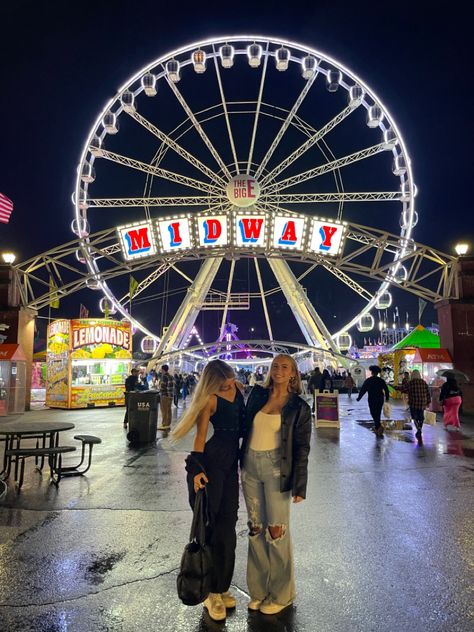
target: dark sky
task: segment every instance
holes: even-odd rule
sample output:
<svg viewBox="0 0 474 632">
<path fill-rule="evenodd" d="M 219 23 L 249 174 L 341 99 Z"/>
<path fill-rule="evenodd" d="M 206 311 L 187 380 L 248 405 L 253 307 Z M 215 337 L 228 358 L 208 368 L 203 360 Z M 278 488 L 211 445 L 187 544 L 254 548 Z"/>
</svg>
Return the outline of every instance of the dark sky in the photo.
<svg viewBox="0 0 474 632">
<path fill-rule="evenodd" d="M 143 1 L 46 2 L 19 0 L 1 3 L 0 16 L 2 35 L 0 42 L 2 95 L 0 102 L 2 116 L 0 190 L 15 201 L 15 210 L 9 226 L 0 224 L 0 246 L 16 250 L 21 261 L 72 238 L 69 226 L 73 210 L 70 200 L 78 157 L 90 126 L 103 104 L 134 71 L 171 49 L 199 39 L 227 33 L 256 32 L 290 39 L 321 49 L 356 72 L 379 94 L 394 116 L 407 141 L 414 167 L 420 219 L 414 238 L 450 253 L 457 239 L 469 237 L 474 243 L 474 222 L 470 197 L 472 162 L 472 24 L 461 2 L 439 3 L 309 2 L 168 3 Z M 347 305 L 335 302 L 334 317 L 345 311 Z M 415 309 L 413 297 L 406 302 L 406 309 Z M 404 299 L 400 298 L 401 312 L 405 309 Z"/>
</svg>

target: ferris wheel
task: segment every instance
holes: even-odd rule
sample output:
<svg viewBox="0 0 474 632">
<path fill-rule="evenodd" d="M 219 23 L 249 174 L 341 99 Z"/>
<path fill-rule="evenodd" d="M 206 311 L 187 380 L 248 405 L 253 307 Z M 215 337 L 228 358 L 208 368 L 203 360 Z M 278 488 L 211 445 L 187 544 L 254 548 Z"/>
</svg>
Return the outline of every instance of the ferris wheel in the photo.
<svg viewBox="0 0 474 632">
<path fill-rule="evenodd" d="M 101 110 L 87 137 L 79 163 L 74 195 L 75 215 L 71 228 L 81 242 L 76 256 L 91 272 L 90 288 L 101 290 L 107 305 L 157 341 L 160 355 L 180 348 L 189 337 L 201 310 L 219 312 L 219 329 L 222 334 L 230 311 L 260 310 L 267 340 L 304 340 L 306 344 L 337 352 L 349 346 L 352 326 L 366 332 L 374 327 L 374 312 L 391 306 L 390 285 L 403 285 L 408 273 L 402 261 L 416 247 L 411 234 L 419 218 L 415 209 L 416 189 L 406 145 L 393 117 L 374 91 L 355 73 L 321 51 L 289 41 L 259 36 L 234 36 L 197 42 L 162 56 L 133 75 Z M 171 288 L 182 288 L 182 300 L 158 332 L 149 317 L 150 303 L 165 275 L 172 275 Z M 92 250 L 89 236 L 117 227 L 117 244 Z M 334 327 L 332 304 L 336 298 L 356 308 Z M 136 280 L 133 317 L 130 312 L 129 272 Z M 400 237 L 387 248 L 381 235 L 394 232 Z M 384 273 L 370 277 L 375 264 Z M 104 274 L 111 265 L 117 274 Z"/>
</svg>

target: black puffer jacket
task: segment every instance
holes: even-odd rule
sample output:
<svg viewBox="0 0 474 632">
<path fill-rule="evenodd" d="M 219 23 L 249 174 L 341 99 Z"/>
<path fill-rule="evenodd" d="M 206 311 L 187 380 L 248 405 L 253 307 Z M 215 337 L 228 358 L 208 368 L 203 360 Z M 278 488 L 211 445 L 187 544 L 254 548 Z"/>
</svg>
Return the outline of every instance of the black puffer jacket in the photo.
<svg viewBox="0 0 474 632">
<path fill-rule="evenodd" d="M 311 425 L 311 410 L 307 403 L 293 392 L 282 411 L 281 436 L 281 455 L 280 492 L 291 491 L 293 496 L 306 497 L 308 456 L 310 449 Z M 244 458 L 255 415 L 259 412 L 268 400 L 270 394 L 270 390 L 257 385 L 252 390 L 247 401 L 241 458 L 241 466 Z"/>
</svg>

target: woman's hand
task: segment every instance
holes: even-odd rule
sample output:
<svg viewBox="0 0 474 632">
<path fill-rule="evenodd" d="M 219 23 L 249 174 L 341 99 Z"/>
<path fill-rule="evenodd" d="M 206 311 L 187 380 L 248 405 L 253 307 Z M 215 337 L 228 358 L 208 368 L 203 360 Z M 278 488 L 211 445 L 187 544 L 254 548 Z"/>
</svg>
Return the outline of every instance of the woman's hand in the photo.
<svg viewBox="0 0 474 632">
<path fill-rule="evenodd" d="M 299 503 L 303 501 L 304 499 L 303 497 L 299 496 L 293 496 L 293 503 Z"/>
<path fill-rule="evenodd" d="M 201 472 L 194 477 L 194 491 L 197 493 L 199 490 L 204 488 L 206 483 L 208 482 L 208 478 L 206 476 L 203 472 Z"/>
</svg>

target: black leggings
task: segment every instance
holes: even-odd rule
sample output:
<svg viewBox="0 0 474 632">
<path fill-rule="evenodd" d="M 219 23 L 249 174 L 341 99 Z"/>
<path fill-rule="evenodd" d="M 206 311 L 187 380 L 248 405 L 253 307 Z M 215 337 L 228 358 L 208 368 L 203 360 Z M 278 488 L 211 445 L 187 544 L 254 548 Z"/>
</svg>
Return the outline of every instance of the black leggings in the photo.
<svg viewBox="0 0 474 632">
<path fill-rule="evenodd" d="M 213 575 L 210 592 L 217 593 L 223 593 L 229 589 L 234 570 L 235 560 L 236 534 L 235 530 L 239 503 L 239 495 L 237 463 L 229 470 L 207 467 L 207 475 L 209 480 L 207 484 L 210 518 L 210 525 L 208 537 L 208 543 L 211 549 L 213 560 Z M 188 472 L 187 479 L 190 503 L 193 509 L 195 497 L 193 475 Z"/>
<path fill-rule="evenodd" d="M 370 413 L 373 419 L 376 430 L 381 426 L 381 416 L 384 400 L 376 400 L 374 401 L 369 401 L 369 407 Z"/>
</svg>

